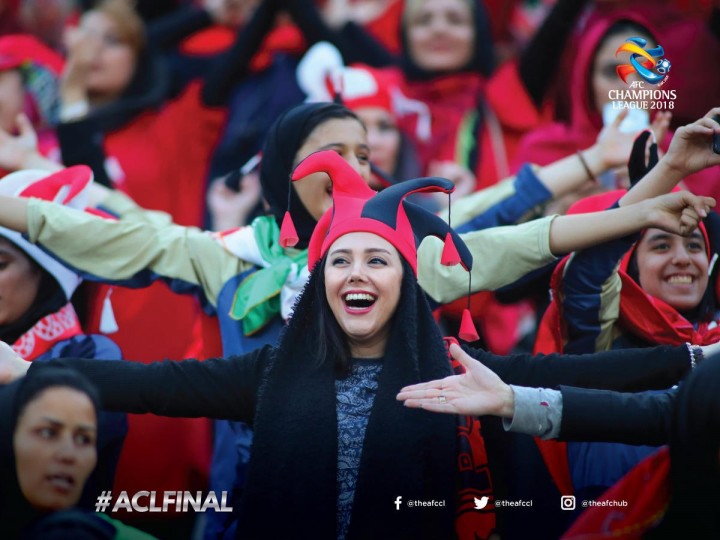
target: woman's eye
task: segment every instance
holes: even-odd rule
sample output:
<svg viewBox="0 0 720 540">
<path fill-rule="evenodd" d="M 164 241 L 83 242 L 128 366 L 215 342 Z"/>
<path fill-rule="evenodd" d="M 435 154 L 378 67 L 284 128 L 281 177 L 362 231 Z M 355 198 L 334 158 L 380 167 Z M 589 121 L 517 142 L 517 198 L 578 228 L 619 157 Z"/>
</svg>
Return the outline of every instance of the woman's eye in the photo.
<svg viewBox="0 0 720 540">
<path fill-rule="evenodd" d="M 697 252 L 704 250 L 704 246 L 701 243 L 697 242 L 693 242 L 688 244 L 688 249 L 692 251 Z"/>
<path fill-rule="evenodd" d="M 105 45 L 112 46 L 116 46 L 124 44 L 124 43 L 120 37 L 115 35 L 107 35 L 103 36 L 103 41 Z"/>
<path fill-rule="evenodd" d="M 51 427 L 42 427 L 37 430 L 37 433 L 41 438 L 46 439 L 50 439 L 54 437 L 56 433 L 55 429 Z"/>
<path fill-rule="evenodd" d="M 75 437 L 75 444 L 79 446 L 84 446 L 93 445 L 94 443 L 94 438 L 89 435 L 85 434 L 77 434 Z"/>
<path fill-rule="evenodd" d="M 372 257 L 369 262 L 370 264 L 383 265 L 383 266 L 387 265 L 387 262 L 383 259 L 379 257 Z"/>
<path fill-rule="evenodd" d="M 652 250 L 655 251 L 665 251 L 669 249 L 669 244 L 663 243 L 661 244 L 657 244 L 652 247 Z"/>
<path fill-rule="evenodd" d="M 365 154 L 358 154 L 357 157 L 358 161 L 362 162 L 364 163 L 369 161 L 369 155 Z"/>
<path fill-rule="evenodd" d="M 340 257 L 339 257 L 332 260 L 331 263 L 334 266 L 338 266 L 343 265 L 348 263 L 347 259 Z"/>
<path fill-rule="evenodd" d="M 0 261 L 0 271 L 5 269 L 9 266 L 9 262 L 4 261 Z"/>
<path fill-rule="evenodd" d="M 617 76 L 617 73 L 616 68 L 617 68 L 616 64 L 608 64 L 604 66 L 603 67 L 601 71 L 602 75 L 606 78 L 612 78 Z"/>
</svg>

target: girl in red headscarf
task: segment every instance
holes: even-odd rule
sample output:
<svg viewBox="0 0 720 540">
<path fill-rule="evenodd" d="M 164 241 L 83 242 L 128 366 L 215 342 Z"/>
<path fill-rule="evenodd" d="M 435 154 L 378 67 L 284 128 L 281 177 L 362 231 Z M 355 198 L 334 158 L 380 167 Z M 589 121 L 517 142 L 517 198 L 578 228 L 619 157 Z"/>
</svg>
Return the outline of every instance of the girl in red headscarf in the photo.
<svg viewBox="0 0 720 540">
<path fill-rule="evenodd" d="M 555 271 L 552 280 L 553 301 L 541 324 L 536 345 L 536 352 L 566 351 L 580 354 L 611 349 L 682 343 L 709 344 L 720 339 L 715 304 L 715 288 L 709 284 L 713 251 L 703 223 L 688 238 L 648 228 L 641 233 L 576 253 L 564 260 Z M 579 497 L 596 498 L 640 461 L 654 452 L 655 448 L 605 443 L 571 443 L 567 445 L 542 442 L 540 446 L 552 474 L 563 492 L 574 491 Z M 616 191 L 583 200 L 572 207 L 570 213 L 596 211 L 610 207 L 625 193 Z M 639 139 L 630 165 L 632 170 L 646 171 L 646 167 L 638 167 L 638 159 L 644 164 L 646 136 Z"/>
</svg>

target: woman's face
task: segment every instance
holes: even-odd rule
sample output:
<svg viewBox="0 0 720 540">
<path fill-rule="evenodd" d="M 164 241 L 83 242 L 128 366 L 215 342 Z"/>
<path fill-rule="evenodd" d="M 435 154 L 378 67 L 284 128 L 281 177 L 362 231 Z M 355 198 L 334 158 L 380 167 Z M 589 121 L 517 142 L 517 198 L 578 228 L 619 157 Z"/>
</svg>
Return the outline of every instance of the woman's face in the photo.
<svg viewBox="0 0 720 540">
<path fill-rule="evenodd" d="M 373 163 L 387 174 L 392 175 L 395 170 L 400 150 L 401 139 L 400 132 L 393 117 L 386 109 L 379 107 L 362 107 L 355 111 L 367 129 L 367 137 Z M 376 188 L 381 186 L 371 181 L 371 187 Z"/>
<path fill-rule="evenodd" d="M 136 55 L 132 47 L 122 39 L 122 34 L 116 22 L 105 13 L 90 11 L 83 18 L 81 24 L 82 28 L 96 37 L 97 48 L 94 59 L 91 64 L 87 80 L 87 89 L 89 93 L 109 98 L 114 98 L 120 95 L 127 87 L 132 79 L 136 65 Z"/>
<path fill-rule="evenodd" d="M 409 54 L 415 64 L 422 69 L 430 71 L 449 72 L 461 69 L 472 60 L 475 37 L 475 33 L 471 8 L 467 0 L 418 0 L 407 7 L 406 29 Z"/>
<path fill-rule="evenodd" d="M 333 243 L 328 251 L 324 273 L 327 300 L 332 312 L 348 339 L 352 357 L 381 357 L 384 352 L 390 329 L 390 321 L 396 310 L 399 302 L 403 271 L 400 256 L 392 244 L 375 234 L 364 232 L 357 232 L 342 236 Z"/>
<path fill-rule="evenodd" d="M 5 325 L 15 322 L 31 307 L 37 295 L 42 273 L 26 254 L 5 238 L 0 238 L 0 325 Z"/>
<path fill-rule="evenodd" d="M 323 150 L 334 150 L 346 161 L 369 183 L 371 177 L 369 156 L 370 150 L 367 140 L 367 133 L 362 124 L 355 119 L 350 117 L 331 119 L 317 126 L 309 135 L 295 156 L 295 166 L 306 157 L 315 152 Z M 332 184 L 328 175 L 324 173 L 315 173 L 293 184 L 301 201 L 312 217 L 317 221 L 332 205 Z"/>
<path fill-rule="evenodd" d="M 37 509 L 44 511 L 52 511 L 71 507 L 77 503 L 81 495 L 86 481 L 96 464 L 97 419 L 93 404 L 86 394 L 68 387 L 49 387 L 29 402 L 19 417 L 13 440 L 17 477 L 21 491 L 30 504 Z"/>
<path fill-rule="evenodd" d="M 708 285 L 708 270 L 709 264 L 703 236 L 698 230 L 689 237 L 683 237 L 656 229 L 648 229 L 636 249 L 640 285 L 648 293 L 664 301 L 679 311 L 691 310 L 699 305 Z"/>
<path fill-rule="evenodd" d="M 15 69 L 0 71 L 0 128 L 10 133 L 14 133 L 16 125 L 16 118 L 23 111 L 25 94 L 23 84 L 22 77 L 19 71 Z"/>
<path fill-rule="evenodd" d="M 623 90 L 629 87 L 619 76 L 616 67 L 626 62 L 620 57 L 616 57 L 615 52 L 626 40 L 629 35 L 638 35 L 652 42 L 648 36 L 641 34 L 629 34 L 621 33 L 606 38 L 597 51 L 595 56 L 591 74 L 592 92 L 595 107 L 598 112 L 602 112 L 603 106 L 610 101 L 608 93 L 612 90 Z M 642 80 L 635 74 L 631 74 L 627 77 L 629 82 Z"/>
</svg>

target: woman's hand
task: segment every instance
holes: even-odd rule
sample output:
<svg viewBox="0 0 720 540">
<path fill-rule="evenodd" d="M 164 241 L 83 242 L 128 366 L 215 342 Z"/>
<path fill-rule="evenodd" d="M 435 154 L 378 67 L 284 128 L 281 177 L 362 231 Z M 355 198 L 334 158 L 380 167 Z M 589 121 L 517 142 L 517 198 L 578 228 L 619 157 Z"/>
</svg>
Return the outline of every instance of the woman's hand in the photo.
<svg viewBox="0 0 720 540">
<path fill-rule="evenodd" d="M 607 170 L 626 166 L 634 144 L 635 140 L 641 131 L 626 133 L 619 128 L 621 124 L 628 114 L 629 110 L 623 110 L 613 121 L 602 129 L 598 135 L 595 145 L 583 151 L 583 155 L 594 174 L 598 175 Z M 658 112 L 650 126 L 656 140 L 661 142 L 667 133 L 672 115 L 670 112 Z"/>
<path fill-rule="evenodd" d="M 60 92 L 63 106 L 88 101 L 87 86 L 87 80 L 93 63 L 100 48 L 99 37 L 79 27 L 67 28 L 64 38 L 65 44 L 68 52 L 66 64 L 62 74 Z"/>
<path fill-rule="evenodd" d="M 671 170 L 683 177 L 711 166 L 720 164 L 720 154 L 713 153 L 712 146 L 712 138 L 714 133 L 720 133 L 720 124 L 712 118 L 720 113 L 720 106 L 711 110 L 702 118 L 691 124 L 681 127 L 676 130 L 667 153 L 660 162 Z"/>
<path fill-rule="evenodd" d="M 428 168 L 427 175 L 436 177 L 445 178 L 453 182 L 456 189 L 452 192 L 453 200 L 457 200 L 474 192 L 477 182 L 475 175 L 470 170 L 463 166 L 451 161 L 434 161 L 429 164 Z M 433 195 L 442 209 L 448 206 L 448 198 L 446 194 L 439 193 Z"/>
<path fill-rule="evenodd" d="M 28 168 L 28 164 L 34 161 L 35 156 L 39 156 L 37 136 L 29 120 L 26 115 L 21 113 L 16 120 L 17 136 L 0 129 L 0 167 L 8 171 L 16 171 L 21 169 Z"/>
<path fill-rule="evenodd" d="M 493 415 L 510 418 L 514 415 L 514 395 L 511 388 L 503 382 L 495 373 L 467 354 L 456 344 L 451 344 L 449 353 L 465 367 L 466 373 L 406 387 L 401 390 L 397 397 L 407 407 L 420 408 L 435 412 L 470 415 Z"/>
<path fill-rule="evenodd" d="M 25 375 L 31 363 L 19 357 L 11 347 L 4 342 L 0 341 L 0 384 L 7 384 Z"/>
<path fill-rule="evenodd" d="M 208 190 L 207 201 L 212 223 L 212 230 L 223 231 L 246 225 L 251 213 L 261 200 L 262 192 L 258 172 L 253 171 L 245 175 L 241 179 L 238 191 L 234 191 L 225 185 L 225 177 L 215 179 Z"/>
<path fill-rule="evenodd" d="M 715 200 L 710 197 L 698 196 L 686 191 L 681 191 L 659 196 L 639 203 L 645 206 L 648 223 L 647 227 L 652 227 L 661 229 L 671 233 L 687 236 L 697 228 L 700 219 L 706 217 L 711 208 L 715 207 Z"/>
</svg>

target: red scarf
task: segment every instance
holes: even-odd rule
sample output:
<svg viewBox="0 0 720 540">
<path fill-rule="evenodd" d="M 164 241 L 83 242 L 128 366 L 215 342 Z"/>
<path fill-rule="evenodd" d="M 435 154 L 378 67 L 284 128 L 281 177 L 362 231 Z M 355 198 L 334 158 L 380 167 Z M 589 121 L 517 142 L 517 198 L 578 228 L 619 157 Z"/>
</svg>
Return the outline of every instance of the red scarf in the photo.
<svg viewBox="0 0 720 540">
<path fill-rule="evenodd" d="M 455 525 L 458 540 L 473 540 L 486 539 L 496 530 L 496 521 L 493 491 L 493 487 L 484 440 L 481 431 L 481 422 L 476 416 L 458 416 L 457 438 L 458 446 L 457 472 L 459 480 L 458 489 L 457 511 Z M 454 372 L 459 375 L 465 373 L 465 369 L 460 363 L 449 356 Z M 484 509 L 480 510 L 475 509 L 475 498 L 480 499 L 484 496 L 489 498 L 487 505 Z M 458 342 L 453 338 L 445 338 L 446 346 Z"/>
<path fill-rule="evenodd" d="M 13 350 L 25 360 L 32 361 L 48 351 L 57 343 L 83 333 L 77 316 L 71 303 L 68 303 L 58 311 L 45 316 L 20 337 L 12 346 Z"/>
<path fill-rule="evenodd" d="M 623 540 L 641 539 L 648 530 L 659 522 L 667 509 L 669 502 L 669 481 L 670 461 L 668 449 L 665 447 L 642 461 L 630 471 L 617 483 L 604 493 L 598 501 L 627 501 L 627 507 L 605 506 L 598 506 L 590 508 L 581 515 L 562 537 L 562 540 L 602 540 L 606 539 Z"/>
</svg>

